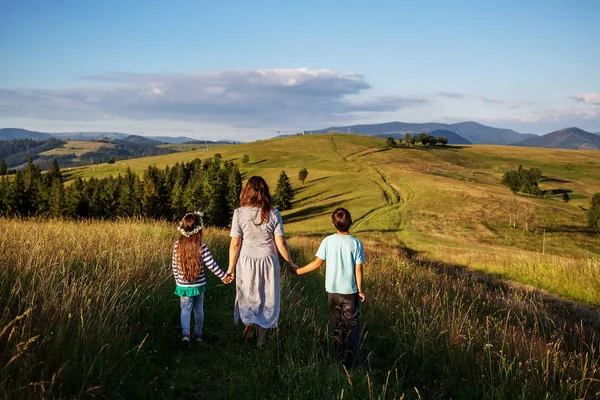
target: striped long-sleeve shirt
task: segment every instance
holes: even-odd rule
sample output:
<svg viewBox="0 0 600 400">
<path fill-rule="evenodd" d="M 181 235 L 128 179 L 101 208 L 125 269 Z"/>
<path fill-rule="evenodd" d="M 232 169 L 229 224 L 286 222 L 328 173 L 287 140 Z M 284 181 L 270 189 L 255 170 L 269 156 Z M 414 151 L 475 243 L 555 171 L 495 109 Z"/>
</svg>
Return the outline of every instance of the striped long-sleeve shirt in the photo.
<svg viewBox="0 0 600 400">
<path fill-rule="evenodd" d="M 206 244 L 201 241 L 201 253 L 200 257 L 202 266 L 199 278 L 192 282 L 189 282 L 185 280 L 177 260 L 177 256 L 178 240 L 174 246 L 173 250 L 172 267 L 174 277 L 178 286 L 189 288 L 190 287 L 198 287 L 206 284 L 206 279 L 204 271 L 204 267 L 208 267 L 211 271 L 221 279 L 225 277 L 226 273 L 218 266 Z"/>
</svg>

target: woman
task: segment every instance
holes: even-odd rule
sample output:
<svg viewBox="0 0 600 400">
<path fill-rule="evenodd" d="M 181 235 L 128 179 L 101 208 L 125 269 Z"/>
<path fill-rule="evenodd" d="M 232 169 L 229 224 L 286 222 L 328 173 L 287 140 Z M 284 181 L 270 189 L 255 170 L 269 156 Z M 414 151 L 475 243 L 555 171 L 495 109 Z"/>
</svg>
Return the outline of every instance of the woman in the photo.
<svg viewBox="0 0 600 400">
<path fill-rule="evenodd" d="M 228 273 L 236 278 L 236 296 L 234 312 L 235 324 L 241 319 L 245 326 L 243 336 L 246 340 L 252 337 L 254 324 L 258 326 L 258 345 L 264 344 L 267 333 L 266 329 L 277 327 L 280 308 L 280 268 L 277 250 L 292 267 L 296 267 L 292 261 L 284 235 L 284 231 L 280 213 L 271 206 L 271 197 L 267 183 L 262 177 L 253 176 L 247 182 L 240 195 L 240 207 L 233 212 Z"/>
</svg>

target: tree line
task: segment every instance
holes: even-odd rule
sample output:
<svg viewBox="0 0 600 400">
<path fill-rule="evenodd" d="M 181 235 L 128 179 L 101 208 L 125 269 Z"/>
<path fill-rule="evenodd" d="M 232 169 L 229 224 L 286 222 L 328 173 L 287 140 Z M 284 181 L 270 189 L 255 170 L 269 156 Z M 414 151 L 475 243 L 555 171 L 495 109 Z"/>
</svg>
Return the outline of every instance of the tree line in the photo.
<svg viewBox="0 0 600 400">
<path fill-rule="evenodd" d="M 64 140 L 56 139 L 50 139 L 42 141 L 29 139 L 17 139 L 9 141 L 0 141 L 0 176 L 8 173 L 8 168 L 12 168 L 27 163 L 29 157 L 33 154 L 35 154 L 37 159 L 39 153 L 51 150 L 55 148 L 61 147 L 66 143 Z M 15 171 L 11 171 L 13 174 Z"/>
<path fill-rule="evenodd" d="M 41 141 L 28 139 L 19 139 L 8 141 L 0 141 L 0 175 L 13 174 L 32 158 L 35 164 L 43 170 L 47 170 L 54 159 L 57 159 L 62 167 L 68 167 L 89 164 L 111 162 L 118 160 L 169 154 L 176 150 L 155 146 L 159 142 L 151 143 L 114 139 L 110 140 L 94 140 L 108 145 L 102 146 L 94 151 L 86 152 L 78 157 L 74 153 L 49 156 L 41 155 L 46 151 L 62 147 L 68 142 L 54 138 Z"/>
<path fill-rule="evenodd" d="M 410 133 L 406 133 L 403 139 L 398 139 L 398 144 L 392 137 L 388 137 L 386 143 L 388 147 L 396 148 L 400 145 L 411 145 L 420 144 L 424 146 L 447 145 L 448 141 L 447 137 L 441 136 L 434 137 L 434 136 L 425 133 L 421 133 L 417 135 L 411 136 Z"/>
<path fill-rule="evenodd" d="M 197 158 L 187 163 L 177 163 L 173 166 L 162 169 L 150 165 L 141 176 L 128 169 L 125 174 L 114 177 L 82 179 L 78 177 L 66 186 L 58 163 L 55 159 L 46 174 L 30 159 L 24 170 L 0 179 L 0 215 L 22 217 L 38 216 L 60 218 L 95 218 L 108 219 L 138 216 L 160 219 L 178 220 L 186 212 L 200 210 L 204 212 L 207 224 L 223 227 L 228 225 L 234 209 L 239 206 L 239 197 L 242 187 L 242 176 L 237 165 L 223 159 L 220 154 L 203 161 Z M 293 189 L 286 174 L 282 171 L 274 197 L 274 207 L 281 206 L 282 211 L 292 207 Z"/>
<path fill-rule="evenodd" d="M 519 192 L 541 197 L 546 197 L 555 191 L 550 190 L 540 190 L 539 185 L 543 178 L 543 175 L 540 169 L 536 168 L 525 169 L 521 164 L 517 169 L 506 171 L 503 176 L 501 183 L 509 188 L 515 194 Z M 587 211 L 587 217 L 588 227 L 592 232 L 600 233 L 600 193 L 595 193 L 590 200 L 590 207 Z M 509 210 L 510 220 L 509 225 L 516 227 L 516 215 L 517 209 L 516 197 L 510 202 Z M 535 210 L 525 209 L 525 225 L 527 231 L 531 223 L 535 218 Z M 563 194 L 562 200 L 567 203 L 571 200 L 567 191 L 561 190 Z"/>
</svg>

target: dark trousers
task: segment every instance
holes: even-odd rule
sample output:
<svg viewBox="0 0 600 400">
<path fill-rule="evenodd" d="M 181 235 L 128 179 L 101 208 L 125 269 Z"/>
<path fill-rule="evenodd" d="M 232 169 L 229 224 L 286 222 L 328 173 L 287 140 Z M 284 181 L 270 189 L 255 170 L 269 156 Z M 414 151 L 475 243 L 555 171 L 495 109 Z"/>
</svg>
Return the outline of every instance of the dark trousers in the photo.
<svg viewBox="0 0 600 400">
<path fill-rule="evenodd" d="M 328 301 L 330 317 L 331 322 L 334 328 L 334 344 L 340 356 L 346 357 L 354 355 L 359 345 L 360 333 L 359 320 L 360 310 L 358 293 L 350 294 L 328 293 Z"/>
</svg>

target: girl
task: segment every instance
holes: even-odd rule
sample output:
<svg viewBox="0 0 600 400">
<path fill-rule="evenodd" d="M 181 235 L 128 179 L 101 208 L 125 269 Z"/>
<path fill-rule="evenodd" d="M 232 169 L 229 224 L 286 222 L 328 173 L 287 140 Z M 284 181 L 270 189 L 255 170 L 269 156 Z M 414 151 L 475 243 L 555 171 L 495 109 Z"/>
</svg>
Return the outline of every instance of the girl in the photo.
<svg viewBox="0 0 600 400">
<path fill-rule="evenodd" d="M 181 322 L 183 336 L 182 341 L 185 345 L 190 343 L 190 329 L 191 311 L 193 307 L 195 318 L 195 326 L 192 338 L 198 342 L 202 342 L 202 330 L 204 318 L 203 308 L 204 292 L 206 288 L 206 280 L 202 264 L 207 267 L 226 284 L 230 283 L 233 277 L 221 270 L 213 258 L 211 253 L 202 239 L 203 214 L 199 212 L 185 214 L 178 228 L 180 235 L 179 240 L 175 242 L 173 250 L 172 267 L 176 285 L 175 295 L 180 296 Z"/>
</svg>

